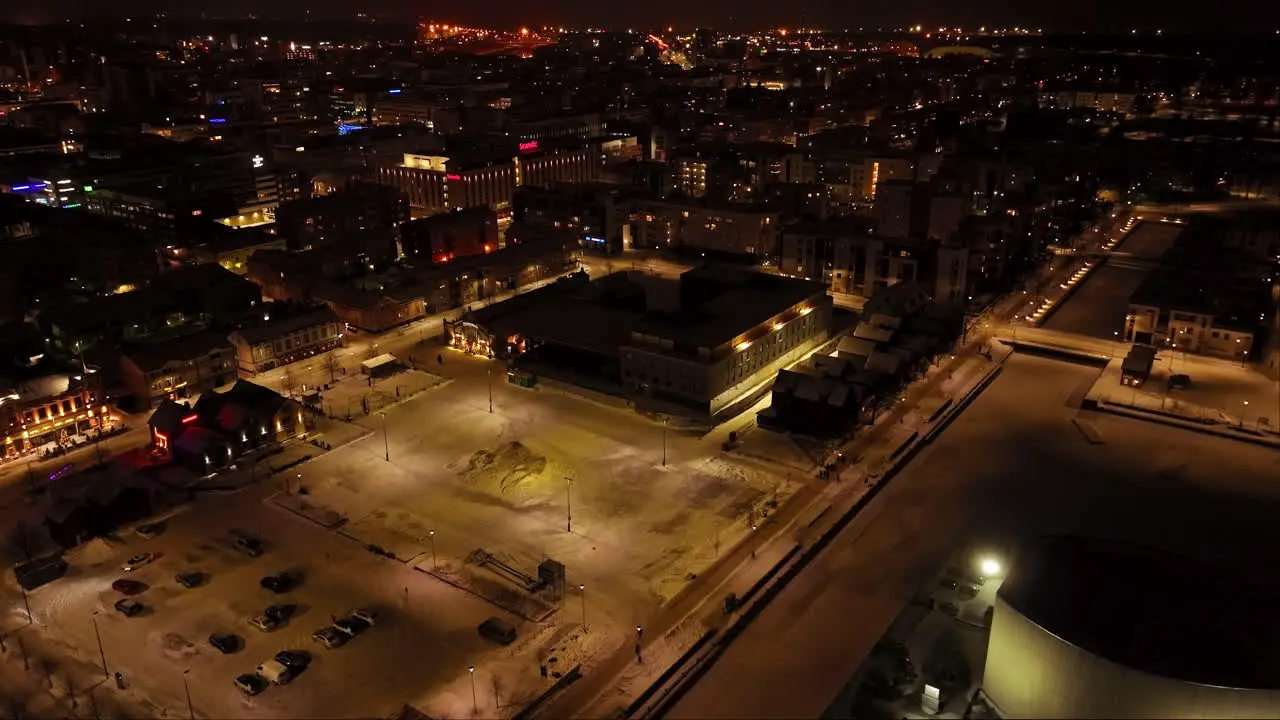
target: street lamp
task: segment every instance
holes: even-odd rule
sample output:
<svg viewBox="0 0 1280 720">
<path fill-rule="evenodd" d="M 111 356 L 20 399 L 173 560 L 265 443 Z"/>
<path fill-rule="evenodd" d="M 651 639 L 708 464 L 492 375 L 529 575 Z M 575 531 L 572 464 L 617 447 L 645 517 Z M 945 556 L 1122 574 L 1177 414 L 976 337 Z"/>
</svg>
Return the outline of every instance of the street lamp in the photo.
<svg viewBox="0 0 1280 720">
<path fill-rule="evenodd" d="M 433 564 L 433 568 L 438 567 L 438 563 L 436 551 L 435 536 L 435 531 L 430 529 L 429 534 L 432 554 Z"/>
<path fill-rule="evenodd" d="M 572 507 L 571 496 L 572 478 L 565 475 L 566 485 L 567 517 L 566 531 L 572 533 Z"/>
<path fill-rule="evenodd" d="M 662 434 L 662 465 L 664 468 L 667 464 L 667 427 L 668 421 L 664 417 L 663 421 Z"/>
<path fill-rule="evenodd" d="M 110 676 L 106 660 L 100 633 L 96 619 L 99 612 L 95 611 L 91 613 L 91 620 L 93 624 L 103 670 L 104 672 L 104 677 L 109 678 Z"/>
<path fill-rule="evenodd" d="M 468 667 L 471 683 L 471 688 L 473 696 L 473 713 L 478 715 L 478 701 L 476 693 L 474 674 L 475 670 L 475 666 L 470 666 Z"/>
<path fill-rule="evenodd" d="M 379 414 L 381 417 L 383 422 L 384 440 L 384 457 L 387 462 L 390 462 L 389 453 L 389 444 L 387 430 L 387 420 L 385 412 L 380 411 Z"/>
<path fill-rule="evenodd" d="M 1240 428 L 1243 429 L 1245 418 L 1249 401 L 1245 400 L 1241 402 L 1243 406 L 1242 411 L 1240 418 Z"/>
<path fill-rule="evenodd" d="M 486 368 L 487 375 L 488 391 L 489 413 L 493 413 L 493 399 L 492 376 L 491 368 Z"/>
<path fill-rule="evenodd" d="M 182 675 L 182 679 L 187 702 L 190 720 L 195 720 L 194 709 L 187 679 L 187 674 L 189 673 L 189 669 L 184 669 Z"/>
<path fill-rule="evenodd" d="M 984 578 L 988 578 L 998 576 L 1001 571 L 1001 564 L 993 558 L 982 558 L 978 565 L 981 573 Z"/>
<path fill-rule="evenodd" d="M 582 625 L 584 634 L 588 632 L 588 629 L 586 617 L 585 590 L 585 584 L 580 584 L 579 586 L 581 602 L 582 618 Z"/>
</svg>

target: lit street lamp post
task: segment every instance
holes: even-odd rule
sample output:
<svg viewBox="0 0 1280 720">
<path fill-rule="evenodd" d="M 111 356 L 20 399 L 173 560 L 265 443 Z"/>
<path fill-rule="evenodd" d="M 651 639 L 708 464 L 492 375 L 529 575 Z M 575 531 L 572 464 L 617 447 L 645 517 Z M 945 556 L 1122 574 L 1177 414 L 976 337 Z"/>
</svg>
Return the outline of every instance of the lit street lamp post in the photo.
<svg viewBox="0 0 1280 720">
<path fill-rule="evenodd" d="M 584 634 L 588 632 L 586 616 L 585 591 L 585 587 L 584 583 L 579 585 L 581 603 L 582 617 L 582 625 Z"/>
<path fill-rule="evenodd" d="M 98 625 L 96 621 L 97 611 L 94 611 L 91 616 L 101 660 L 102 666 L 104 673 L 104 677 L 109 678 L 110 676 Z"/>
<path fill-rule="evenodd" d="M 1245 420 L 1245 416 L 1249 402 L 1246 400 L 1242 402 L 1242 410 L 1240 418 L 1240 422 L 1239 427 L 1243 430 Z"/>
<path fill-rule="evenodd" d="M 474 674 L 475 670 L 475 666 L 469 666 L 468 670 L 470 675 L 471 686 L 473 697 L 473 713 L 478 715 L 478 701 L 476 693 Z"/>
<path fill-rule="evenodd" d="M 433 563 L 433 568 L 438 567 L 438 563 L 436 551 L 435 536 L 435 531 L 430 529 L 429 534 L 431 546 Z"/>
<path fill-rule="evenodd" d="M 565 475 L 566 485 L 567 517 L 566 531 L 572 533 L 572 507 L 571 496 L 572 478 Z"/>
<path fill-rule="evenodd" d="M 662 436 L 662 465 L 664 468 L 667 464 L 667 420 L 663 419 Z"/>
<path fill-rule="evenodd" d="M 379 414 L 381 417 L 383 422 L 384 440 L 384 455 L 385 461 L 390 462 L 389 451 L 389 443 L 387 431 L 387 420 L 385 412 L 380 411 Z"/>
</svg>

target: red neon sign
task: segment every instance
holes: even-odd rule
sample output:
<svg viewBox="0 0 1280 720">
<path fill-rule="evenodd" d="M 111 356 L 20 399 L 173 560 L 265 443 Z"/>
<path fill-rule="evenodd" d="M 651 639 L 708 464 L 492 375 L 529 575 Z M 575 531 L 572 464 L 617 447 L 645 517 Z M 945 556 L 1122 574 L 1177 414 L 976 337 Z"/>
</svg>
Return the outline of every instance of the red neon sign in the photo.
<svg viewBox="0 0 1280 720">
<path fill-rule="evenodd" d="M 461 176 L 458 174 L 446 174 L 446 180 L 452 181 L 456 181 L 461 180 Z"/>
<path fill-rule="evenodd" d="M 192 414 L 182 418 L 182 424 L 189 424 L 195 422 L 199 418 L 198 414 Z"/>
<path fill-rule="evenodd" d="M 530 141 L 528 142 L 523 142 L 519 143 L 518 148 L 520 152 L 529 152 L 537 150 L 539 146 L 538 141 Z"/>
</svg>

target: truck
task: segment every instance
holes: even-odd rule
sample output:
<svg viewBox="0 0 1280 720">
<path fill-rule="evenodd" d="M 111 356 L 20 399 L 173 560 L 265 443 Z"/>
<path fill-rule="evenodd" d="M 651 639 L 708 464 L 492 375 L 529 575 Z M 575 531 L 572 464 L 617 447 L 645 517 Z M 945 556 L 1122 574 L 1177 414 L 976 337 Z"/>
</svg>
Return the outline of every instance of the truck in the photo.
<svg viewBox="0 0 1280 720">
<path fill-rule="evenodd" d="M 61 556 L 55 555 L 29 561 L 15 566 L 15 577 L 19 585 L 25 590 L 30 591 L 47 583 L 62 577 L 68 569 L 68 564 Z"/>
<path fill-rule="evenodd" d="M 1137 388 L 1144 384 L 1149 378 L 1154 364 L 1156 352 L 1154 347 L 1146 345 L 1133 345 L 1122 363 L 1121 370 L 1121 385 Z"/>
</svg>

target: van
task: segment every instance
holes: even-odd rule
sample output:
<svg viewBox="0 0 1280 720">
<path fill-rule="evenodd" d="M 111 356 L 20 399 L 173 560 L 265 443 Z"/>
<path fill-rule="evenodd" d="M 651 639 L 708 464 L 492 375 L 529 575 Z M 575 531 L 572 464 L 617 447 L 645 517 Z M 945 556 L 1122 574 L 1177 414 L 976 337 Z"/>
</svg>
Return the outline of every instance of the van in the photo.
<svg viewBox="0 0 1280 720">
<path fill-rule="evenodd" d="M 479 634 L 486 639 L 504 645 L 508 645 L 514 642 L 517 636 L 515 627 L 509 623 L 497 617 L 490 617 L 481 623 L 478 627 Z"/>
<path fill-rule="evenodd" d="M 284 685 L 289 683 L 294 677 L 294 673 L 292 669 L 279 662 L 274 659 L 270 659 L 257 667 L 256 672 L 271 683 L 277 685 Z"/>
</svg>

